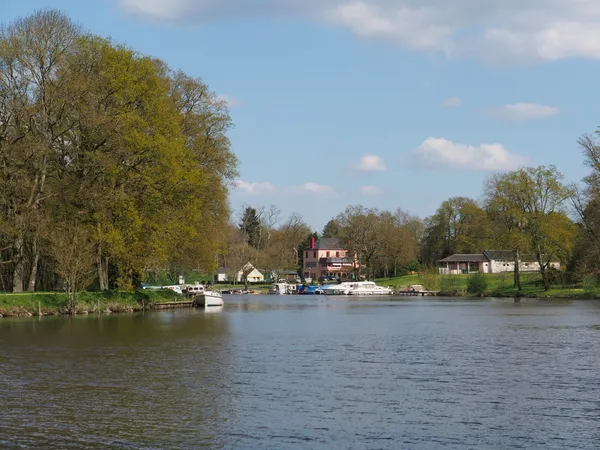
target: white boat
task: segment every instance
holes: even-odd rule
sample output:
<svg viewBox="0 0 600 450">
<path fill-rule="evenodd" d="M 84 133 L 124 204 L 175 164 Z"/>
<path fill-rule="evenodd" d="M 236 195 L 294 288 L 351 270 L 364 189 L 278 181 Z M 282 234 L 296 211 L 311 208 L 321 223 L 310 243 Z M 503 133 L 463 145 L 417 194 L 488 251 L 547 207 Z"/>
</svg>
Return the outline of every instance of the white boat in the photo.
<svg viewBox="0 0 600 450">
<path fill-rule="evenodd" d="M 289 293 L 289 287 L 288 283 L 284 282 L 276 282 L 278 283 L 273 283 L 268 293 L 270 294 L 279 295 L 284 295 Z"/>
<path fill-rule="evenodd" d="M 323 285 L 322 290 L 326 295 L 390 295 L 394 292 L 390 288 L 379 286 L 375 283 L 371 281 L 358 281 L 356 282 L 345 282 L 338 284 Z"/>
<path fill-rule="evenodd" d="M 212 290 L 207 290 L 204 286 L 200 285 L 196 285 L 188 288 L 188 294 L 194 296 L 195 300 L 195 305 L 201 307 L 206 307 L 221 306 L 224 304 L 222 296 L 220 292 Z"/>
</svg>

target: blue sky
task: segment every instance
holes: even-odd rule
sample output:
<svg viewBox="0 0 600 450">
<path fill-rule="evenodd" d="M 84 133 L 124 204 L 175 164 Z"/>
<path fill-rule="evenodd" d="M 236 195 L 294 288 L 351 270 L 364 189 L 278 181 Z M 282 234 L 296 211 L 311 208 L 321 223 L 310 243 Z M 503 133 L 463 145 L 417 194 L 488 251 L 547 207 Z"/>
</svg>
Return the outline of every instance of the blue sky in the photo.
<svg viewBox="0 0 600 450">
<path fill-rule="evenodd" d="M 484 180 L 492 172 L 514 169 L 522 165 L 555 164 L 569 182 L 579 181 L 586 172 L 576 140 L 582 133 L 593 132 L 600 123 L 600 89 L 597 82 L 600 56 L 600 3 L 594 0 L 505 0 L 501 2 L 485 0 L 269 0 L 0 0 L 2 23 L 45 7 L 59 8 L 85 28 L 159 58 L 193 76 L 201 77 L 217 94 L 228 100 L 235 127 L 230 134 L 233 149 L 240 161 L 240 177 L 231 193 L 231 207 L 237 216 L 243 204 L 280 207 L 282 220 L 293 212 L 300 213 L 316 231 L 351 203 L 391 210 L 401 208 L 420 217 L 431 215 L 444 199 L 458 195 L 479 198 Z"/>
</svg>

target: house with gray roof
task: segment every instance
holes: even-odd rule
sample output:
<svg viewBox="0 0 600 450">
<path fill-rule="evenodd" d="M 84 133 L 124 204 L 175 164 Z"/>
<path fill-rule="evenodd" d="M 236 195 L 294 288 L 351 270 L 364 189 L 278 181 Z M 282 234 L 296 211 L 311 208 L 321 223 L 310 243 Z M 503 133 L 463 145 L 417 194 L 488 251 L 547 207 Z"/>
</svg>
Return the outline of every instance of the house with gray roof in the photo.
<svg viewBox="0 0 600 450">
<path fill-rule="evenodd" d="M 486 250 L 482 253 L 472 254 L 454 254 L 438 261 L 439 273 L 453 275 L 461 274 L 484 273 L 514 272 L 514 259 L 513 252 L 509 250 Z M 540 267 L 534 255 L 529 255 L 525 254 L 520 256 L 519 265 L 520 272 L 530 272 L 539 271 Z M 550 268 L 560 269 L 560 262 L 550 262 Z"/>
</svg>

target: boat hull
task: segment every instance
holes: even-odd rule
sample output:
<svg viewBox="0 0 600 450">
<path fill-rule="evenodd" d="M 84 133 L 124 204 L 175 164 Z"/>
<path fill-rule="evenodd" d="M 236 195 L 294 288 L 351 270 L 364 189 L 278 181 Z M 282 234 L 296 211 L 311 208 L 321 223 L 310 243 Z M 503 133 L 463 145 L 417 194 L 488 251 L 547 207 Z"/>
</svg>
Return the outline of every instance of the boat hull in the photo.
<svg viewBox="0 0 600 450">
<path fill-rule="evenodd" d="M 196 306 L 203 307 L 223 306 L 224 302 L 221 294 L 217 292 L 211 291 L 207 291 L 196 296 Z"/>
</svg>

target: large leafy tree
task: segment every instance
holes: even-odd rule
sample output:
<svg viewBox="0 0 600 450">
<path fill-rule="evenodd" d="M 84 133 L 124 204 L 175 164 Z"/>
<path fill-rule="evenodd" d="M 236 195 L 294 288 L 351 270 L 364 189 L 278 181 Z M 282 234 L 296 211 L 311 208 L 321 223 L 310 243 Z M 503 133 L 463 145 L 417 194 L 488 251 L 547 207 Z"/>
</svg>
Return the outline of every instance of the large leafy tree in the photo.
<svg viewBox="0 0 600 450">
<path fill-rule="evenodd" d="M 521 251 L 529 251 L 534 253 L 539 266 L 546 290 L 550 288 L 550 280 L 549 271 L 551 262 L 557 259 L 564 263 L 572 250 L 575 237 L 575 227 L 565 213 L 565 203 L 572 195 L 572 190 L 562 182 L 563 176 L 554 166 L 541 166 L 537 167 L 529 167 L 489 178 L 486 188 L 486 199 L 488 210 L 501 226 L 500 238 L 513 249 L 515 264 L 515 286 L 520 290 L 519 263 Z"/>
<path fill-rule="evenodd" d="M 426 264 L 434 264 L 440 259 L 456 253 L 479 253 L 489 246 L 491 239 L 491 225 L 488 217 L 483 209 L 478 206 L 475 200 L 464 197 L 453 197 L 443 202 L 432 217 L 426 219 L 423 241 L 421 250 L 422 258 Z"/>
<path fill-rule="evenodd" d="M 78 238 L 93 244 L 96 257 L 97 279 L 102 290 L 111 284 L 126 287 L 140 279 L 145 271 L 169 268 L 212 268 L 229 214 L 227 198 L 229 184 L 236 175 L 236 161 L 226 134 L 232 124 L 225 106 L 201 81 L 171 70 L 163 63 L 101 38 L 83 34 L 61 13 L 48 9 L 17 21 L 0 31 L 0 160 L 3 164 L 0 182 L 0 232 L 3 245 L 2 259 L 10 269 L 12 290 L 21 291 L 29 274 L 29 287 L 34 287 L 39 258 L 47 258 L 48 266 L 52 267 L 53 253 L 64 254 L 47 231 L 55 223 L 67 223 L 76 229 Z"/>
</svg>

